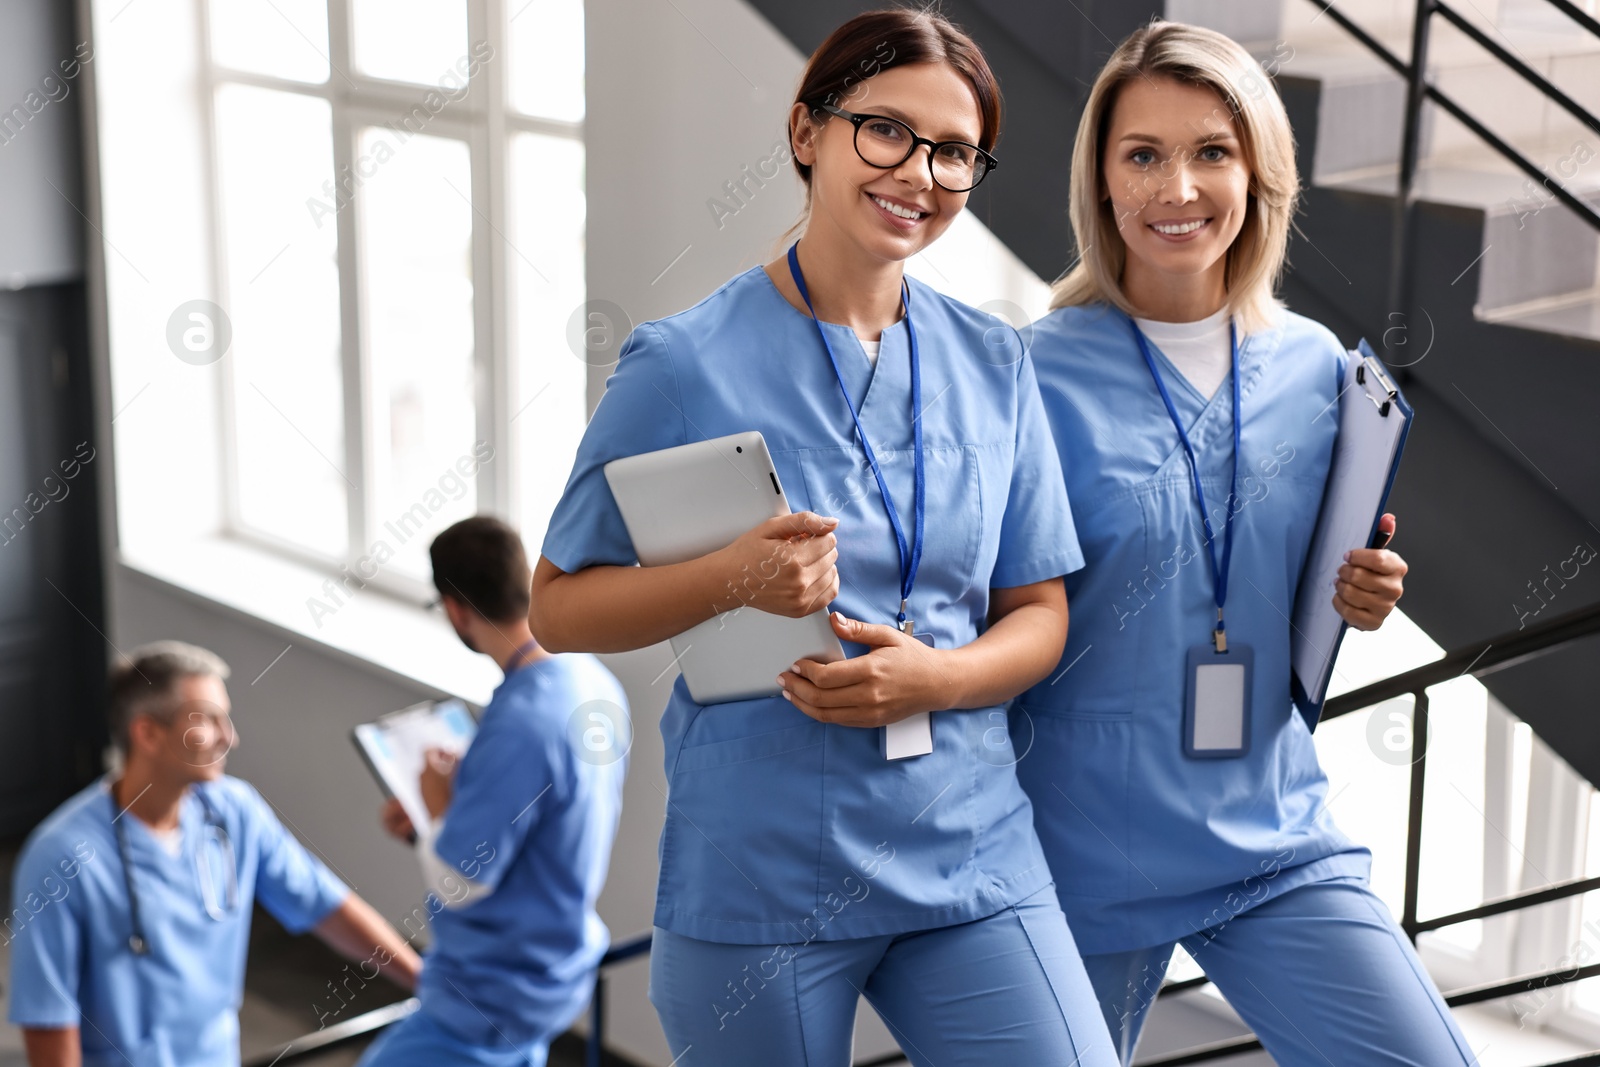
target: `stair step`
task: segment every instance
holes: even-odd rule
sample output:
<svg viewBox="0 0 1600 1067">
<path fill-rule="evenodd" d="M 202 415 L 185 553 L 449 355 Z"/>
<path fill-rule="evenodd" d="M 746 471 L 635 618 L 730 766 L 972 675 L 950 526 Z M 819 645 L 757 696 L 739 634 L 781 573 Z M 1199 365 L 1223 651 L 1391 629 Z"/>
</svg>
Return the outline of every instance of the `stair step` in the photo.
<svg viewBox="0 0 1600 1067">
<path fill-rule="evenodd" d="M 1498 4 L 1484 0 L 1446 0 L 1460 16 L 1534 66 L 1540 57 L 1589 53 L 1596 49 L 1595 40 L 1554 7 L 1542 0 L 1529 4 Z M 1270 39 L 1286 41 L 1299 54 L 1367 54 L 1365 47 L 1322 10 L 1327 0 L 1285 0 L 1277 31 Z M 1409 57 L 1415 3 L 1410 0 L 1369 3 L 1333 0 L 1338 10 L 1403 61 Z M 1488 54 L 1440 16 L 1435 16 L 1430 35 L 1430 62 L 1446 66 L 1471 65 Z"/>
<path fill-rule="evenodd" d="M 1535 195 L 1542 193 L 1526 174 L 1495 153 L 1493 159 L 1475 159 L 1468 166 L 1450 162 L 1424 162 L 1413 177 L 1413 192 L 1416 197 L 1433 201 L 1508 212 L 1531 211 L 1539 206 Z M 1344 174 L 1329 175 L 1316 181 L 1319 186 L 1350 189 L 1391 196 L 1397 191 L 1398 167 L 1387 165 Z M 1564 182 L 1567 187 L 1590 202 L 1600 196 L 1600 149 L 1597 150 L 1592 164 Z"/>
<path fill-rule="evenodd" d="M 1293 0 L 1284 15 L 1282 40 L 1253 44 L 1252 53 L 1285 76 L 1318 80 L 1324 87 L 1323 123 L 1330 128 L 1319 138 L 1316 157 L 1318 176 L 1397 160 L 1405 89 L 1402 78 L 1313 5 Z M 1429 80 L 1497 134 L 1516 146 L 1560 141 L 1567 150 L 1579 138 L 1593 143 L 1598 135 L 1454 27 L 1436 17 L 1429 50 Z M 1600 104 L 1600 40 L 1554 12 L 1565 27 L 1506 11 L 1497 27 L 1474 5 L 1457 5 L 1492 38 L 1580 103 Z M 1425 108 L 1420 152 L 1424 159 L 1470 159 L 1485 149 L 1475 134 L 1432 106 Z M 1355 20 L 1404 61 L 1410 50 L 1409 19 L 1363 20 L 1357 15 Z"/>
<path fill-rule="evenodd" d="M 1499 324 L 1584 339 L 1600 347 L 1600 289 L 1563 301 L 1547 301 L 1542 309 L 1485 317 Z"/>
<path fill-rule="evenodd" d="M 1413 188 L 1416 199 L 1481 209 L 1485 214 L 1482 264 L 1476 303 L 1480 315 L 1491 318 L 1498 309 L 1515 309 L 1537 301 L 1570 302 L 1572 294 L 1588 293 L 1600 279 L 1600 233 L 1583 222 L 1569 209 L 1533 185 L 1519 172 L 1495 172 L 1444 166 L 1429 166 L 1419 169 Z M 1384 167 L 1318 185 L 1391 197 L 1397 192 L 1396 169 Z M 1600 160 L 1596 160 L 1588 175 L 1590 188 L 1583 194 L 1585 201 L 1600 209 Z M 1574 313 L 1562 312 L 1549 322 L 1574 318 Z"/>
<path fill-rule="evenodd" d="M 1450 268 L 1476 271 L 1475 313 L 1482 319 L 1590 338 L 1595 336 L 1594 292 L 1600 284 L 1600 235 L 1529 175 L 1440 108 L 1424 104 L 1414 195 L 1418 200 L 1482 211 L 1483 235 L 1479 259 Z M 1397 192 L 1406 82 L 1315 4 L 1298 0 L 1192 0 L 1168 0 L 1168 14 L 1233 33 L 1286 85 L 1316 93 L 1316 133 L 1307 185 L 1392 198 Z M 1429 80 L 1550 176 L 1600 210 L 1600 135 L 1557 105 L 1441 16 L 1434 19 L 1429 42 Z M 1584 106 L 1600 107 L 1600 41 L 1542 0 L 1445 0 L 1474 25 Z M 1409 58 L 1413 4 L 1408 0 L 1334 0 L 1340 10 L 1403 61 Z"/>
</svg>

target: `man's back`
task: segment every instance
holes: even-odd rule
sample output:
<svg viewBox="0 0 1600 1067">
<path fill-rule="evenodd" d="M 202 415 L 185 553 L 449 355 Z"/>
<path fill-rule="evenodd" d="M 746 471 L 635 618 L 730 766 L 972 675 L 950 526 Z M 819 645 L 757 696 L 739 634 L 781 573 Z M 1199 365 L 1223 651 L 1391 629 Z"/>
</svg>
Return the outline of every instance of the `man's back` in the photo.
<svg viewBox="0 0 1600 1067">
<path fill-rule="evenodd" d="M 502 1037 L 518 1043 L 565 1026 L 588 999 L 593 971 L 610 938 L 594 907 L 604 882 L 621 807 L 629 734 L 626 699 L 620 684 L 592 655 L 564 654 L 541 659 L 508 675 L 486 708 L 477 735 L 456 772 L 454 794 L 433 848 L 447 865 L 487 895 L 453 908 L 449 890 L 433 920 L 433 944 L 419 989 L 424 1011 L 463 1037 L 486 1044 Z"/>
</svg>

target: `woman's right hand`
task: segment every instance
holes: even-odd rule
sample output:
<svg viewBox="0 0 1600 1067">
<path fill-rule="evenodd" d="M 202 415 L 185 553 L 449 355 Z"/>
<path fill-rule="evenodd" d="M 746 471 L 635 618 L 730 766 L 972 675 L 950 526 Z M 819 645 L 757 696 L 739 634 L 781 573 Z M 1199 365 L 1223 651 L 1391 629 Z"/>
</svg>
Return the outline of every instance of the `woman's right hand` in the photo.
<svg viewBox="0 0 1600 1067">
<path fill-rule="evenodd" d="M 749 530 L 721 552 L 727 564 L 726 602 L 721 610 L 732 610 L 745 605 L 776 615 L 801 618 L 829 605 L 839 593 L 838 554 L 835 533 L 839 520 L 807 511 L 774 517 Z"/>
</svg>

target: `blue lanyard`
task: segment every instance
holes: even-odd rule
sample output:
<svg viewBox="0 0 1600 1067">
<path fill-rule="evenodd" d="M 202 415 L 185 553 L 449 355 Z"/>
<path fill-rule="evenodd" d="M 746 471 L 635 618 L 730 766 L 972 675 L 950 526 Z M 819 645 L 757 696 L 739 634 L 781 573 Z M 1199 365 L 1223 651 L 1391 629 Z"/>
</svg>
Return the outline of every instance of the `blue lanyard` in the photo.
<svg viewBox="0 0 1600 1067">
<path fill-rule="evenodd" d="M 787 256 L 791 274 L 821 338 L 869 464 L 873 472 L 895 536 L 899 555 L 901 583 L 901 601 L 896 620 L 901 629 L 906 629 L 906 610 L 921 559 L 925 509 L 925 476 L 921 416 L 921 384 L 917 339 L 912 323 L 909 286 L 902 280 L 905 315 L 910 351 L 911 399 L 914 454 L 914 527 L 909 545 L 899 516 L 874 452 L 839 368 L 837 359 L 822 325 L 817 319 L 798 259 L 798 240 L 789 250 Z"/>
<path fill-rule="evenodd" d="M 1213 639 L 1218 652 L 1227 651 L 1223 610 L 1226 598 L 1231 559 L 1241 435 L 1241 399 L 1238 344 L 1235 327 L 1230 318 L 1231 381 L 1232 385 L 1233 460 L 1221 561 L 1219 565 L 1215 556 L 1215 535 L 1200 479 L 1195 452 L 1165 385 L 1145 336 L 1130 316 L 1129 320 L 1141 351 L 1184 449 L 1198 500 L 1207 541 L 1206 557 L 1212 569 L 1217 618 Z"/>
<path fill-rule="evenodd" d="M 504 673 L 504 677 L 508 678 L 513 674 L 529 665 L 527 657 L 530 652 L 539 649 L 537 639 L 532 639 L 517 648 L 508 663 L 507 668 Z"/>
</svg>

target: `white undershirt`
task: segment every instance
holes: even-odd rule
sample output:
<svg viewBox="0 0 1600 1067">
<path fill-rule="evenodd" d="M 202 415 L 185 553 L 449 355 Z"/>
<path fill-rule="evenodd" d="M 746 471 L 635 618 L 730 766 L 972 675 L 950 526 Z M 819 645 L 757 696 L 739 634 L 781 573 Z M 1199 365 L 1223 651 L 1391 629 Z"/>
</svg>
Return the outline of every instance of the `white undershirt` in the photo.
<svg viewBox="0 0 1600 1067">
<path fill-rule="evenodd" d="M 1139 318 L 1135 321 L 1150 343 L 1160 350 L 1202 396 L 1209 399 L 1226 379 L 1230 369 L 1231 357 L 1227 311 L 1225 307 L 1207 318 L 1193 322 L 1175 323 Z"/>
<path fill-rule="evenodd" d="M 880 351 L 881 341 L 870 341 L 857 337 L 871 365 L 875 366 Z"/>
<path fill-rule="evenodd" d="M 181 856 L 182 846 L 182 829 L 181 825 L 167 829 L 158 829 L 140 820 L 141 824 L 167 854 L 175 858 Z M 108 796 L 112 796 L 115 803 L 111 788 L 109 775 L 100 782 L 101 791 Z M 129 813 L 124 810 L 118 817 Z"/>
<path fill-rule="evenodd" d="M 181 826 L 163 830 L 156 829 L 147 825 L 146 828 L 168 855 L 176 858 L 181 855 L 182 843 L 182 833 Z"/>
</svg>

